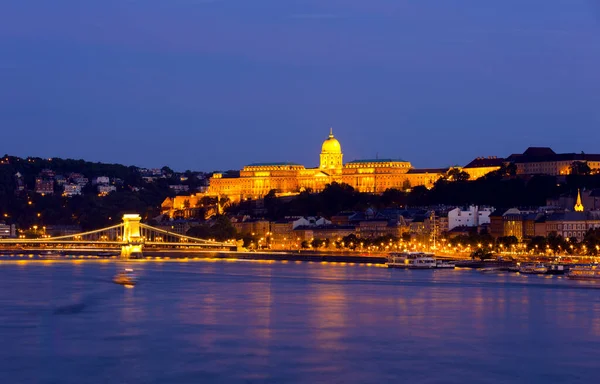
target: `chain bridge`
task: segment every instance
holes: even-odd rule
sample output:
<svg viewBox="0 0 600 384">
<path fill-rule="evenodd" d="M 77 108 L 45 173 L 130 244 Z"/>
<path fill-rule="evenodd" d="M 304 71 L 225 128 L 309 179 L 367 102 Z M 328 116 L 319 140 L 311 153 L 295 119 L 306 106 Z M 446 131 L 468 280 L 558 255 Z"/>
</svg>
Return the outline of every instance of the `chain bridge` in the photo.
<svg viewBox="0 0 600 384">
<path fill-rule="evenodd" d="M 72 249 L 96 250 L 100 251 L 115 250 L 120 250 L 121 257 L 126 258 L 141 255 L 145 246 L 154 250 L 167 250 L 171 249 L 188 250 L 220 250 L 233 251 L 237 250 L 237 245 L 232 242 L 219 242 L 186 236 L 150 226 L 141 222 L 141 217 L 137 214 L 124 214 L 122 223 L 108 227 L 86 232 L 70 235 L 32 239 L 21 238 L 17 239 L 0 239 L 0 246 L 9 246 L 26 248 L 53 249 L 67 250 Z"/>
</svg>

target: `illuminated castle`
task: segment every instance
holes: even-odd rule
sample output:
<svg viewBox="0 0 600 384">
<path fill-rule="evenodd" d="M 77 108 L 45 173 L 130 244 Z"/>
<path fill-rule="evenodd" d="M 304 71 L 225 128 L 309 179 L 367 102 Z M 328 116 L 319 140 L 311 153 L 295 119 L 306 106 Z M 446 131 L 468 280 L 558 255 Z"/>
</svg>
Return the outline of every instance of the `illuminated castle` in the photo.
<svg viewBox="0 0 600 384">
<path fill-rule="evenodd" d="M 430 188 L 441 177 L 446 174 L 448 168 L 438 169 L 414 169 L 410 162 L 398 159 L 378 159 L 356 160 L 344 164 L 341 145 L 330 130 L 329 136 L 322 144 L 318 168 L 307 168 L 300 164 L 287 162 L 277 163 L 256 163 L 245 166 L 240 172 L 239 177 L 227 177 L 217 172 L 210 180 L 207 192 L 186 196 L 179 196 L 165 200 L 162 207 L 164 211 L 172 212 L 187 207 L 194 207 L 203 196 L 226 197 L 233 202 L 250 199 L 260 199 L 274 189 L 278 195 L 294 195 L 306 190 L 318 192 L 324 189 L 326 185 L 335 182 L 348 184 L 360 192 L 379 193 L 391 188 L 404 189 L 422 185 Z"/>
</svg>

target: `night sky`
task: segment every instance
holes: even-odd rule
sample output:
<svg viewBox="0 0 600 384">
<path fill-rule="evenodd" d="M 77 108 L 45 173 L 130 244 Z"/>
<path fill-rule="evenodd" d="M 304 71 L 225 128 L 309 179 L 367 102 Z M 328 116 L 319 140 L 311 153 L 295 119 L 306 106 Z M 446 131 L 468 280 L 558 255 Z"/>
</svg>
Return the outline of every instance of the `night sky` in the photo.
<svg viewBox="0 0 600 384">
<path fill-rule="evenodd" d="M 345 161 L 363 158 L 403 158 L 417 167 L 464 165 L 477 156 L 521 154 L 527 146 L 552 146 L 556 151 L 600 153 L 600 0 L 86 0 L 0 0 L 0 152 L 20 156 L 67 157 L 152 167 L 168 165 L 177 170 L 237 169 L 251 162 L 293 161 L 316 167 L 321 144 L 332 127 L 343 148 Z"/>
</svg>

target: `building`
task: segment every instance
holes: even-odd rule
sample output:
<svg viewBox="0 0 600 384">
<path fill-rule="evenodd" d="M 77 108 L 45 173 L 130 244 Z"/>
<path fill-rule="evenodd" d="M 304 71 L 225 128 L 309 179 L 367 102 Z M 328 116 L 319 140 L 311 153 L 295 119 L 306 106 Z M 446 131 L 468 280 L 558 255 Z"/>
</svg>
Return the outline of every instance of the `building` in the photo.
<svg viewBox="0 0 600 384">
<path fill-rule="evenodd" d="M 57 186 L 61 187 L 65 184 L 67 183 L 67 178 L 62 175 L 56 175 L 54 178 L 55 182 Z"/>
<path fill-rule="evenodd" d="M 429 214 L 424 220 L 425 230 L 430 233 L 433 238 L 439 239 L 445 234 L 449 232 L 449 228 L 448 211 L 440 210 L 432 210 Z"/>
<path fill-rule="evenodd" d="M 106 196 L 112 192 L 115 192 L 116 190 L 116 186 L 112 185 L 107 185 L 103 184 L 105 185 L 97 185 L 97 187 L 98 195 L 102 196 Z"/>
<path fill-rule="evenodd" d="M 54 180 L 50 179 L 46 179 L 41 177 L 37 177 L 36 179 L 35 188 L 35 192 L 39 194 L 46 195 L 53 194 L 54 192 Z"/>
<path fill-rule="evenodd" d="M 142 176 L 154 176 L 159 177 L 163 175 L 163 173 L 161 169 L 155 168 L 151 169 L 143 168 L 139 168 L 138 171 Z"/>
<path fill-rule="evenodd" d="M 294 232 L 294 222 L 299 218 L 286 218 L 270 223 L 271 231 L 271 237 L 270 239 L 272 248 L 288 249 L 296 240 L 296 235 Z M 261 241 L 266 241 L 261 239 Z"/>
<path fill-rule="evenodd" d="M 14 177 L 15 179 L 15 194 L 19 194 L 25 191 L 26 187 L 26 185 L 23 177 L 21 173 L 17 172 Z"/>
<path fill-rule="evenodd" d="M 493 208 L 480 208 L 477 206 L 470 206 L 468 209 L 464 210 L 460 208 L 455 208 L 449 211 L 448 212 L 448 230 L 451 230 L 456 227 L 477 227 L 483 224 L 490 224 L 490 215 L 493 211 Z"/>
<path fill-rule="evenodd" d="M 585 212 L 558 212 L 548 215 L 545 219 L 545 233 L 539 235 L 546 236 L 552 233 L 555 233 L 564 237 L 565 238 L 577 238 L 577 241 L 582 241 L 588 230 L 600 228 L 600 212 L 596 211 L 596 212 L 587 211 Z"/>
<path fill-rule="evenodd" d="M 498 158 L 495 156 L 491 156 L 489 157 L 478 157 L 462 168 L 462 172 L 463 171 L 469 174 L 469 179 L 474 180 L 482 177 L 489 173 L 499 170 L 505 160 L 502 158 Z"/>
<path fill-rule="evenodd" d="M 523 211 L 516 208 L 508 209 L 502 216 L 503 222 L 503 236 L 515 236 L 520 242 L 524 239 L 530 238 L 535 236 L 535 222 L 539 217 L 532 211 Z"/>
<path fill-rule="evenodd" d="M 301 226 L 294 229 L 296 241 L 295 245 L 304 241 L 309 242 L 313 241 L 314 239 L 335 241 L 343 239 L 345 237 L 355 233 L 355 227 L 351 225 L 338 225 L 328 224 L 330 225 L 308 226 Z"/>
<path fill-rule="evenodd" d="M 530 147 L 522 154 L 513 154 L 506 159 L 506 162 L 515 164 L 517 174 L 522 175 L 533 175 L 537 174 L 554 175 L 567 175 L 571 173 L 571 167 L 574 162 L 582 162 L 587 164 L 594 173 L 600 171 L 600 154 L 583 154 L 569 153 L 557 154 L 551 148 L 545 147 Z"/>
<path fill-rule="evenodd" d="M 292 248 L 297 246 L 297 242 L 302 240 L 305 236 L 303 233 L 300 239 L 300 233 L 295 230 L 301 228 L 305 230 L 308 229 L 314 229 L 320 227 L 330 226 L 332 222 L 321 217 L 288 217 L 271 223 L 270 224 L 271 246 L 274 248 Z"/>
<path fill-rule="evenodd" d="M 489 229 L 489 233 L 492 237 L 496 238 L 504 236 L 504 221 L 503 216 L 506 211 L 505 209 L 497 209 L 489 215 L 490 223 Z"/>
<path fill-rule="evenodd" d="M 92 185 L 105 185 L 110 183 L 110 180 L 108 176 L 98 176 L 92 180 Z"/>
<path fill-rule="evenodd" d="M 82 191 L 81 185 L 73 183 L 67 183 L 63 185 L 63 191 L 62 195 L 66 197 L 78 196 L 81 195 Z"/>
<path fill-rule="evenodd" d="M 51 179 L 55 177 L 55 175 L 56 175 L 54 171 L 50 169 L 43 169 L 42 171 L 41 169 L 39 176 L 46 179 Z"/>
<path fill-rule="evenodd" d="M 0 238 L 3 238 L 16 237 L 16 228 L 14 224 L 10 225 L 6 224 L 2 222 L 1 224 L 0 222 Z"/>
<path fill-rule="evenodd" d="M 431 188 L 438 179 L 445 175 L 449 168 L 433 169 L 415 169 L 410 162 L 398 159 L 379 159 L 355 160 L 344 164 L 341 145 L 330 130 L 329 136 L 322 144 L 319 159 L 319 166 L 315 168 L 307 168 L 303 165 L 290 162 L 256 163 L 245 166 L 238 174 L 229 174 L 215 173 L 210 179 L 207 191 L 199 196 L 226 196 L 233 202 L 251 199 L 261 199 L 273 189 L 279 196 L 294 195 L 306 190 L 318 192 L 324 189 L 326 185 L 335 182 L 348 184 L 359 192 L 380 193 L 390 188 L 403 189 L 422 185 Z M 190 197 L 178 196 L 162 206 L 180 207 L 186 199 L 191 201 Z"/>
<path fill-rule="evenodd" d="M 270 223 L 268 220 L 260 219 L 252 219 L 248 217 L 242 217 L 240 218 L 232 218 L 232 226 L 236 229 L 237 233 L 244 235 L 254 236 L 258 238 L 266 238 L 270 233 Z"/>
<path fill-rule="evenodd" d="M 172 190 L 176 193 L 181 193 L 190 191 L 189 190 L 189 186 L 187 185 L 180 184 L 176 185 L 169 185 L 169 188 Z"/>
<path fill-rule="evenodd" d="M 577 199 L 580 198 L 580 203 L 584 210 L 594 211 L 595 210 L 600 210 L 600 187 L 595 189 L 585 189 L 577 192 L 577 194 L 572 193 L 559 196 L 559 197 L 547 199 L 547 207 L 556 210 L 572 210 L 577 204 Z"/>
</svg>

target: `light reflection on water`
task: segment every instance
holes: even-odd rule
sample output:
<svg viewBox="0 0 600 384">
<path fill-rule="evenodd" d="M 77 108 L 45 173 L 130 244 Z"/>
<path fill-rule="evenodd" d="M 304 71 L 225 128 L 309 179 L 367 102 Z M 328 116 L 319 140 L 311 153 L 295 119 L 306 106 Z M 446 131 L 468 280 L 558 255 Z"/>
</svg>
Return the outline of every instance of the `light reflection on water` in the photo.
<svg viewBox="0 0 600 384">
<path fill-rule="evenodd" d="M 408 271 L 337 264 L 304 263 L 190 262 L 184 263 L 162 262 L 131 263 L 140 276 L 140 284 L 130 290 L 111 283 L 112 274 L 125 265 L 110 263 L 19 263 L 0 264 L 0 338 L 5 346 L 0 351 L 0 383 L 26 382 L 101 383 L 116 381 L 125 383 L 254 382 L 288 383 L 321 382 L 492 382 L 596 382 L 596 365 L 600 354 L 600 284 L 572 282 L 562 278 L 503 274 L 490 275 L 468 270 L 444 271 Z"/>
</svg>

